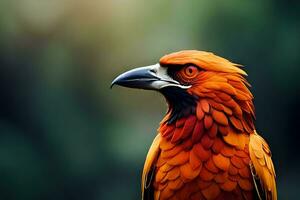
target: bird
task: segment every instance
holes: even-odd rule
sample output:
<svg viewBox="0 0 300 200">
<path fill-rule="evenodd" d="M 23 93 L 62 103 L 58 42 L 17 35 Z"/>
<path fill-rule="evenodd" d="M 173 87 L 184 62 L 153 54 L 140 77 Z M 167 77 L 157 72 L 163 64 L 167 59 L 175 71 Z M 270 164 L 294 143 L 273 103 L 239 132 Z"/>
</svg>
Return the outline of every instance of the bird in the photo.
<svg viewBox="0 0 300 200">
<path fill-rule="evenodd" d="M 227 200 L 231 199 L 250 200 L 256 199 L 263 200 L 277 200 L 276 177 L 270 149 L 266 141 L 257 133 L 254 123 L 256 119 L 253 101 L 253 96 L 249 89 L 251 85 L 245 80 L 247 75 L 242 66 L 210 52 L 194 50 L 184 50 L 164 55 L 157 64 L 133 69 L 123 73 L 113 80 L 111 86 L 116 85 L 125 87 L 157 91 L 165 97 L 168 109 L 160 124 L 156 135 L 146 157 L 142 174 L 141 189 L 142 200 Z"/>
</svg>

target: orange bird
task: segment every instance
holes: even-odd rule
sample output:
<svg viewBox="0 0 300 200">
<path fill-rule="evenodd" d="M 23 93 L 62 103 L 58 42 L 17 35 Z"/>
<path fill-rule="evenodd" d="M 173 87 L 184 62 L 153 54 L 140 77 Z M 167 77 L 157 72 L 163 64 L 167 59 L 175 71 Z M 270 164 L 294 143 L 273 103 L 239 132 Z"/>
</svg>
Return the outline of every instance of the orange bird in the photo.
<svg viewBox="0 0 300 200">
<path fill-rule="evenodd" d="M 126 87 L 156 90 L 163 94 L 168 104 L 168 110 L 158 129 L 158 133 L 149 150 L 144 166 L 142 177 L 142 199 L 147 200 L 188 200 L 226 200 L 239 199 L 249 200 L 256 199 L 277 200 L 277 194 L 274 167 L 271 158 L 271 153 L 268 145 L 262 137 L 256 132 L 254 124 L 255 115 L 252 95 L 248 88 L 249 84 L 244 77 L 246 73 L 237 65 L 223 58 L 208 52 L 192 50 L 186 50 L 163 56 L 157 64 L 150 66 L 133 69 L 118 76 L 112 83 Z"/>
</svg>

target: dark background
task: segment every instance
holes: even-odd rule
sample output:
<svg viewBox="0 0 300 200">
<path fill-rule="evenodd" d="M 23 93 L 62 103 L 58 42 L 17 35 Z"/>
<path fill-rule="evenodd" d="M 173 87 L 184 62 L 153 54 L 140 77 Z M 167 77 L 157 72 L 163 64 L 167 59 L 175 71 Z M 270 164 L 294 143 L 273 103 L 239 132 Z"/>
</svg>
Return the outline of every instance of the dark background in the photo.
<svg viewBox="0 0 300 200">
<path fill-rule="evenodd" d="M 109 89 L 111 80 L 117 75 L 124 71 L 135 67 L 157 63 L 161 55 L 184 49 L 196 49 L 212 51 L 235 62 L 245 65 L 255 98 L 257 118 L 256 125 L 258 130 L 269 143 L 273 152 L 273 159 L 276 167 L 279 199 L 298 199 L 300 174 L 299 152 L 300 74 L 300 6 L 298 1 L 246 0 L 209 1 L 155 0 L 148 1 L 134 0 L 112 0 L 108 1 L 92 0 L 1 0 L 0 7 L 0 199 L 12 199 L 33 200 L 37 199 L 54 200 L 140 199 L 140 175 L 146 153 L 155 134 L 158 124 L 166 109 L 163 98 L 158 93 L 120 88 Z"/>
</svg>

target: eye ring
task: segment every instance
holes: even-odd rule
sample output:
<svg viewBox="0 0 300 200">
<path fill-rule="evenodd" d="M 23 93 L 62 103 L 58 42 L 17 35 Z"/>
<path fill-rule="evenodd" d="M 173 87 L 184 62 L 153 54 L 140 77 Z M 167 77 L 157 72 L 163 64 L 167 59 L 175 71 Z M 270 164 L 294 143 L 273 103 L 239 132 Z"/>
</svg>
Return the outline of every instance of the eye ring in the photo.
<svg viewBox="0 0 300 200">
<path fill-rule="evenodd" d="M 199 70 L 196 66 L 190 65 L 186 66 L 184 69 L 184 73 L 187 78 L 193 78 L 197 76 L 199 71 Z"/>
</svg>

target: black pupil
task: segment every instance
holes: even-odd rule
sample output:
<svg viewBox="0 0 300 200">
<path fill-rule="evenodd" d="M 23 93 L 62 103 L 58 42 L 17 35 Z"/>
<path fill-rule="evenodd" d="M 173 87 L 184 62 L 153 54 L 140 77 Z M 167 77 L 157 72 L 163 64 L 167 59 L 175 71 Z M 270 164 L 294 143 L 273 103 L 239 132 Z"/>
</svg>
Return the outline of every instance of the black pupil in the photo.
<svg viewBox="0 0 300 200">
<path fill-rule="evenodd" d="M 192 70 L 194 69 L 190 68 L 188 69 L 189 73 L 192 73 L 194 71 Z"/>
</svg>

